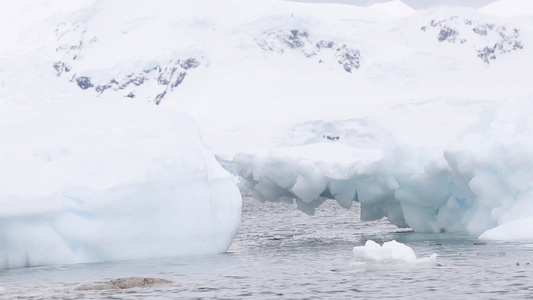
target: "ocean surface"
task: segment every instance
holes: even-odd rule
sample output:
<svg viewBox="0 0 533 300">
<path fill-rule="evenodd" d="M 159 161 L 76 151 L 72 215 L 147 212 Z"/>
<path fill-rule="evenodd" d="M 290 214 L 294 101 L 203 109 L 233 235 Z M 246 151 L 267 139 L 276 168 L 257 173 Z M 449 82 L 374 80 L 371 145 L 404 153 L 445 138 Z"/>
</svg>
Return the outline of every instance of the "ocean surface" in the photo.
<svg viewBox="0 0 533 300">
<path fill-rule="evenodd" d="M 387 299 L 533 299 L 533 243 L 505 243 L 495 242 L 479 243 L 475 237 L 462 234 L 421 234 L 399 229 L 382 220 L 373 222 L 361 222 L 359 218 L 359 206 L 355 205 L 349 210 L 344 209 L 331 200 L 318 208 L 314 217 L 298 212 L 292 205 L 263 203 L 246 197 L 243 201 L 242 227 L 227 254 L 217 255 L 91 264 L 53 266 L 4 270 L 0 271 L 0 284 L 5 290 L 0 299 Z M 416 267 L 405 265 L 385 266 L 377 270 L 368 270 L 356 265 L 352 252 L 353 246 L 361 246 L 369 239 L 382 243 L 393 239 L 412 247 L 419 259 L 437 253 L 437 266 Z M 172 281 L 150 286 L 121 289 L 108 289 L 103 283 L 122 277 L 158 278 Z"/>
</svg>

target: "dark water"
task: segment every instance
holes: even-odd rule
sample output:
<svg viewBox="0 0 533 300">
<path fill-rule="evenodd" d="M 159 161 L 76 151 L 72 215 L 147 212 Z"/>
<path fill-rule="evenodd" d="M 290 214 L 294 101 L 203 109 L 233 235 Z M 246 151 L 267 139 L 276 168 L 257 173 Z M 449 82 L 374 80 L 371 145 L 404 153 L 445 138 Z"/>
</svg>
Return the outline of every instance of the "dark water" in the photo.
<svg viewBox="0 0 533 300">
<path fill-rule="evenodd" d="M 315 216 L 307 216 L 289 206 L 280 204 L 263 204 L 251 199 L 245 199 L 243 205 L 243 218 L 242 229 L 228 252 L 220 255 L 124 262 L 29 268 L 0 271 L 0 286 L 6 288 L 6 293 L 0 295 L 0 299 L 356 299 L 382 299 L 386 298 L 405 299 L 533 299 L 533 244 L 489 242 L 483 245 L 476 245 L 476 237 L 457 234 L 423 234 L 401 231 L 384 221 L 360 223 L 358 206 L 345 210 L 333 202 L 326 203 L 318 209 Z M 394 239 L 413 248 L 419 258 L 438 253 L 438 266 L 419 268 L 398 266 L 392 269 L 368 271 L 354 266 L 352 247 L 362 245 L 369 239 L 382 242 Z M 131 276 L 160 278 L 171 280 L 170 284 L 120 290 L 76 291 L 80 284 Z"/>
</svg>

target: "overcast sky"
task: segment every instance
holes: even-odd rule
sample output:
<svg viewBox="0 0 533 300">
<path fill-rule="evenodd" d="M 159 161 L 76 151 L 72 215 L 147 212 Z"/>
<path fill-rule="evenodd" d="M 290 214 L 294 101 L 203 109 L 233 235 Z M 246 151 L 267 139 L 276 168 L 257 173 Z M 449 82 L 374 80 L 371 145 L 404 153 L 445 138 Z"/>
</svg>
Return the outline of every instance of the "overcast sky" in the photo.
<svg viewBox="0 0 533 300">
<path fill-rule="evenodd" d="M 495 2 L 497 0 L 401 0 L 406 4 L 415 9 L 424 9 L 440 5 L 459 5 L 479 8 L 491 3 Z M 387 2 L 391 0 L 289 0 L 292 1 L 303 2 L 326 3 L 341 3 L 357 5 L 362 6 L 367 6 L 375 3 L 382 2 Z"/>
</svg>

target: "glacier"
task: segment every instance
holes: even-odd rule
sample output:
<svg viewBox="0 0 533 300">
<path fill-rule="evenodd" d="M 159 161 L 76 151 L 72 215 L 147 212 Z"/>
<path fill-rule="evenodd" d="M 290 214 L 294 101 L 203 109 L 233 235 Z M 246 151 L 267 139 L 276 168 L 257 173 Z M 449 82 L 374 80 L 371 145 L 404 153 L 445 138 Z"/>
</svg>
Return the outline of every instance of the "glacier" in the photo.
<svg viewBox="0 0 533 300">
<path fill-rule="evenodd" d="M 489 239 L 533 239 L 528 229 L 533 214 L 531 148 L 533 106 L 530 80 L 533 76 L 531 12 L 517 9 L 525 1 L 501 0 L 480 9 L 455 6 L 440 6 L 418 11 L 397 0 L 366 7 L 334 3 L 310 3 L 278 0 L 169 2 L 165 1 L 23 0 L 0 12 L 5 39 L 0 47 L 0 136 L 4 142 L 0 147 L 1 178 L 0 193 L 0 267 L 100 261 L 225 252 L 239 227 L 241 194 L 250 194 L 260 201 L 289 202 L 310 215 L 328 198 L 348 209 L 356 200 L 361 204 L 361 220 L 387 219 L 393 224 L 423 232 L 465 232 Z"/>
</svg>

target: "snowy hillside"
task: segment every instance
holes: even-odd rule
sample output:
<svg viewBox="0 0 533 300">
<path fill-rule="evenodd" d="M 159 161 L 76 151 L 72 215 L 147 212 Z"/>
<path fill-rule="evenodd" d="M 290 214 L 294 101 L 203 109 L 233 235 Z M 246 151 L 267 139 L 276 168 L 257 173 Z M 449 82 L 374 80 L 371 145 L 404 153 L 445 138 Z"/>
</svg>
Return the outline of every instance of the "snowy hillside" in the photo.
<svg viewBox="0 0 533 300">
<path fill-rule="evenodd" d="M 185 194 L 198 197 L 206 216 L 214 212 L 220 225 L 177 224 L 142 254 L 95 256 L 95 250 L 70 262 L 171 255 L 154 250 L 158 243 L 170 237 L 207 235 L 224 228 L 220 241 L 187 251 L 177 248 L 172 253 L 190 253 L 201 248 L 210 253 L 224 251 L 238 227 L 240 202 L 226 174 L 220 188 L 230 192 L 215 199 L 211 173 L 219 167 L 204 150 L 196 132 L 190 149 L 180 147 L 189 140 L 168 132 L 195 132 L 195 125 L 172 122 L 187 119 L 175 109 L 191 114 L 207 147 L 227 169 L 238 175 L 242 193 L 252 193 L 258 200 L 292 202 L 308 214 L 327 199 L 334 199 L 345 208 L 359 200 L 364 221 L 386 217 L 394 224 L 427 232 L 458 231 L 480 234 L 488 229 L 533 219 L 533 174 L 529 153 L 533 153 L 532 90 L 529 79 L 533 78 L 533 35 L 526 17 L 508 17 L 521 1 L 503 0 L 481 9 L 445 6 L 418 12 L 397 0 L 366 8 L 351 5 L 270 0 L 252 1 L 108 1 L 24 0 L 11 5 L 0 17 L 6 35 L 0 50 L 0 130 L 3 140 L 16 141 L 0 149 L 2 170 L 17 170 L 17 177 L 4 171 L 0 188 L 1 218 L 12 221 L 0 229 L 6 266 L 24 265 L 21 253 L 32 247 L 32 235 L 15 247 L 9 237 L 15 229 L 26 230 L 22 221 L 35 216 L 50 223 L 58 215 L 82 211 L 67 221 L 86 229 L 85 211 L 104 219 L 106 209 L 130 205 L 123 196 L 107 201 L 100 200 L 125 187 L 131 192 L 144 185 L 142 193 L 153 194 L 152 182 L 191 188 L 162 190 L 160 202 L 170 195 Z M 90 243 L 107 246 L 106 237 L 92 242 L 95 232 L 65 234 L 52 224 L 37 229 L 56 233 L 57 243 L 50 242 L 50 249 L 76 235 L 81 240 L 68 244 L 69 251 Z M 98 201 L 81 205 L 84 196 L 106 195 Z M 203 189 L 182 182 L 189 173 Z M 488 238 L 512 238 L 505 229 L 503 234 L 484 234 Z M 143 216 L 148 223 L 157 219 L 157 208 L 152 216 Z M 145 161 L 156 162 L 158 172 L 146 166 Z M 185 203 L 182 209 L 192 212 L 199 208 Z M 146 204 L 143 198 L 134 199 L 138 209 Z M 496 4 L 507 8 L 499 17 Z M 104 190 L 92 185 L 93 180 L 104 185 Z M 73 185 L 78 193 L 68 200 Z M 33 182 L 29 191 L 24 188 L 27 181 Z M 186 164 L 191 154 L 196 164 Z M 113 226 L 94 220 L 99 226 Z M 163 213 L 166 204 L 157 205 Z"/>
</svg>

